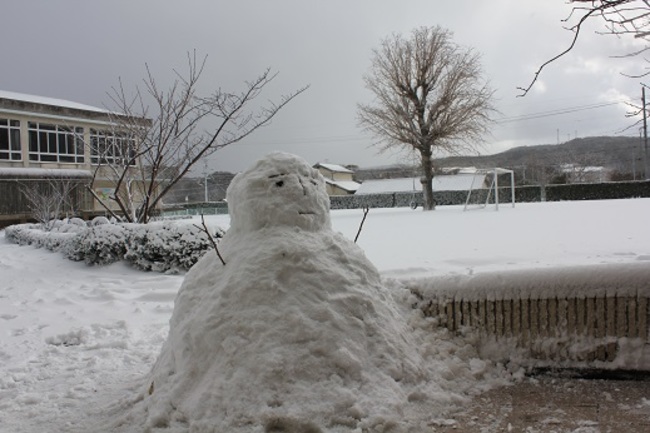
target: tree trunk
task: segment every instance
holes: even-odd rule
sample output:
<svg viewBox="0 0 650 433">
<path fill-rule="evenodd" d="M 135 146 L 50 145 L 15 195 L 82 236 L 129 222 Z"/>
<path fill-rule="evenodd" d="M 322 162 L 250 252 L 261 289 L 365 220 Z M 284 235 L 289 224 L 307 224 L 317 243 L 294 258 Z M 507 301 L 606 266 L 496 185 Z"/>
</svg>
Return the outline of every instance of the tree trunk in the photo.
<svg viewBox="0 0 650 433">
<path fill-rule="evenodd" d="M 433 169 L 432 167 L 431 152 L 421 151 L 421 161 L 422 175 L 421 179 L 424 203 L 423 204 L 423 210 L 435 210 L 435 202 L 433 196 Z"/>
</svg>

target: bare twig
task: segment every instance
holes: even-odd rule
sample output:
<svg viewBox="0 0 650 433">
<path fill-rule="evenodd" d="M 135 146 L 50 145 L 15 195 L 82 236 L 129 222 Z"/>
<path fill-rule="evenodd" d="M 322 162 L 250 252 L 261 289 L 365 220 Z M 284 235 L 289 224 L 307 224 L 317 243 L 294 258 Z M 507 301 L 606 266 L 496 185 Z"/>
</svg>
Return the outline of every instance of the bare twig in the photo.
<svg viewBox="0 0 650 433">
<path fill-rule="evenodd" d="M 174 70 L 175 76 L 167 88 L 162 88 L 147 64 L 144 82 L 132 92 L 127 92 L 121 80 L 108 95 L 116 109 L 112 110 L 111 127 L 91 138 L 91 154 L 97 167 L 95 175 L 109 179 L 114 192 L 102 206 L 107 208 L 109 203 L 120 210 L 129 221 L 146 223 L 157 211 L 165 195 L 200 161 L 219 149 L 237 143 L 268 124 L 288 103 L 308 89 L 308 85 L 281 97 L 277 102 L 258 103 L 262 93 L 278 74 L 268 69 L 254 80 L 245 82 L 243 90 L 238 93 L 227 92 L 219 88 L 207 96 L 200 94 L 200 83 L 206 63 L 206 58 L 198 58 L 195 51 L 187 54 L 187 69 L 183 71 Z"/>
<path fill-rule="evenodd" d="M 369 207 L 368 206 L 364 206 L 363 211 L 363 217 L 361 222 L 357 233 L 354 240 L 354 243 L 356 243 L 362 230 L 363 225 L 366 219 L 367 215 L 369 211 Z"/>
<path fill-rule="evenodd" d="M 543 63 L 536 71 L 532 80 L 527 87 L 517 87 L 517 89 L 523 92 L 516 97 L 523 97 L 527 95 L 530 90 L 537 81 L 543 69 L 550 64 L 554 62 L 568 53 L 573 49 L 576 44 L 579 37 L 582 26 L 585 21 L 592 15 L 597 12 L 595 8 L 581 17 L 577 25 L 576 25 L 571 29 L 574 33 L 573 38 L 569 46 L 565 50 Z"/>
<path fill-rule="evenodd" d="M 45 178 L 25 184 L 20 183 L 20 190 L 30 210 L 32 217 L 49 229 L 51 220 L 65 216 L 70 216 L 78 211 L 79 204 L 75 198 L 75 190 L 81 185 L 82 179 L 75 179 L 68 177 L 61 177 L 59 178 Z"/>
<path fill-rule="evenodd" d="M 215 251 L 222 264 L 223 264 L 225 267 L 226 263 L 221 254 L 218 248 L 217 243 L 211 233 L 205 222 L 203 213 L 201 216 L 202 227 L 195 224 L 193 225 L 202 231 L 207 235 L 209 239 L 212 244 Z"/>
<path fill-rule="evenodd" d="M 566 28 L 574 33 L 570 44 L 566 49 L 543 63 L 534 74 L 533 78 L 527 87 L 517 87 L 522 93 L 518 97 L 526 96 L 538 79 L 543 69 L 574 49 L 584 25 L 587 20 L 599 17 L 605 24 L 608 32 L 596 32 L 597 34 L 621 36 L 630 35 L 637 39 L 643 39 L 647 41 L 650 34 L 647 29 L 650 4 L 647 0 L 570 0 L 569 3 L 578 5 L 573 7 L 569 16 L 562 22 L 568 22 L 573 20 L 574 15 L 579 15 L 576 24 Z M 618 57 L 632 57 L 637 56 L 647 51 L 650 47 L 646 47 Z M 650 72 L 638 74 L 622 74 L 634 78 L 648 77 Z"/>
</svg>

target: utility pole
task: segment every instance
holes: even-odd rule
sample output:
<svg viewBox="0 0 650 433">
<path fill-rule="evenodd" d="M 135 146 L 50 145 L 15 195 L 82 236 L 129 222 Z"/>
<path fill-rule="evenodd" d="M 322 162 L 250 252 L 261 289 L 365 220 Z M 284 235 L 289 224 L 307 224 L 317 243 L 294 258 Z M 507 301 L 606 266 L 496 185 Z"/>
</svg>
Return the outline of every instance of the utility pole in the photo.
<svg viewBox="0 0 650 433">
<path fill-rule="evenodd" d="M 204 159 L 204 201 L 206 204 L 209 200 L 208 183 L 209 176 L 208 175 L 208 170 L 207 159 Z"/>
<path fill-rule="evenodd" d="M 643 120 L 644 147 L 644 177 L 646 180 L 650 179 L 650 172 L 648 168 L 648 146 L 647 123 L 647 114 L 645 92 L 645 86 L 642 86 L 642 98 Z"/>
</svg>

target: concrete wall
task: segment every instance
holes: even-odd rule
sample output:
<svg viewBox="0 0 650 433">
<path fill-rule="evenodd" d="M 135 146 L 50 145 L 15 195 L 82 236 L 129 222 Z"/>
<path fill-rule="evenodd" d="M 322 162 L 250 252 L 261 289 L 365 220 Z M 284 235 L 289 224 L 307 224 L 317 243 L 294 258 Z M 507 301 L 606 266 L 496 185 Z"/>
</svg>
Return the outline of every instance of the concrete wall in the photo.
<svg viewBox="0 0 650 433">
<path fill-rule="evenodd" d="M 423 302 L 420 306 L 425 316 L 435 318 L 437 325 L 455 331 L 466 327 L 478 332 L 487 340 L 493 339 L 503 346 L 512 345 L 514 350 L 524 351 L 533 359 L 582 362 L 596 361 L 611 362 L 616 359 L 622 340 L 636 339 L 643 345 L 648 344 L 648 311 L 649 301 L 646 296 L 610 297 L 603 296 L 532 299 L 525 298 L 496 300 L 492 299 L 469 300 L 435 299 Z"/>
</svg>

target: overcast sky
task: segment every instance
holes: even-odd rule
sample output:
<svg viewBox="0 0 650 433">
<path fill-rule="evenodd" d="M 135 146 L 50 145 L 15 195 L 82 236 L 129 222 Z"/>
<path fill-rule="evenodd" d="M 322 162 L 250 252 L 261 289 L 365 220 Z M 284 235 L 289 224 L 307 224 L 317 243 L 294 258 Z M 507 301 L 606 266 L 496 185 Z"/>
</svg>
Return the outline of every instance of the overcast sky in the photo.
<svg viewBox="0 0 650 433">
<path fill-rule="evenodd" d="M 644 66 L 640 59 L 611 59 L 613 55 L 628 53 L 634 42 L 595 34 L 599 26 L 590 26 L 572 53 L 549 66 L 528 96 L 518 99 L 516 87 L 528 85 L 537 66 L 568 46 L 572 34 L 561 27 L 570 10 L 565 0 L 436 0 L 185 0 L 181 2 L 162 0 L 52 0 L 4 1 L 0 28 L 1 58 L 0 89 L 70 100 L 100 107 L 110 106 L 107 93 L 120 77 L 127 86 L 135 86 L 144 76 L 146 62 L 162 86 L 170 82 L 172 68 L 183 69 L 188 50 L 209 56 L 201 87 L 207 92 L 219 88 L 230 91 L 239 91 L 244 81 L 258 76 L 267 66 L 280 73 L 265 95 L 272 99 L 308 84 L 312 87 L 286 107 L 270 125 L 239 144 L 215 153 L 210 160 L 211 170 L 240 171 L 254 160 L 275 149 L 295 153 L 312 163 L 321 162 L 358 165 L 364 167 L 409 162 L 408 156 L 397 154 L 378 154 L 372 139 L 357 126 L 357 104 L 373 101 L 369 92 L 364 88 L 362 77 L 368 70 L 373 48 L 393 32 L 408 34 L 414 27 L 439 25 L 454 31 L 454 41 L 481 53 L 484 73 L 496 92 L 496 104 L 500 113 L 480 153 L 491 154 L 519 145 L 554 144 L 577 136 L 616 135 L 632 122 L 625 117 L 625 100 L 640 99 L 640 80 L 622 77 L 621 72 L 638 72 Z M 638 128 L 623 133 L 638 137 Z"/>
</svg>

